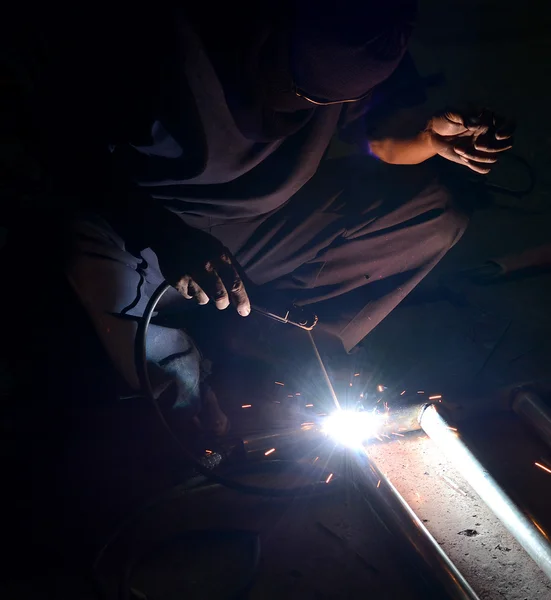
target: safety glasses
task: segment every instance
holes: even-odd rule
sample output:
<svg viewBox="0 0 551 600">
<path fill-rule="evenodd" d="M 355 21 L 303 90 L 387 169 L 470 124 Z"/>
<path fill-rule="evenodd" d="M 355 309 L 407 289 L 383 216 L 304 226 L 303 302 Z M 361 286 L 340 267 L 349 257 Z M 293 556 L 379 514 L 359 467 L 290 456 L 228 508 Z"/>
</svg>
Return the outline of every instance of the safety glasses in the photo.
<svg viewBox="0 0 551 600">
<path fill-rule="evenodd" d="M 372 94 L 372 90 L 370 90 L 364 94 L 358 97 L 349 99 L 337 100 L 332 101 L 308 95 L 294 84 L 293 85 L 293 90 L 296 96 L 304 99 L 312 104 L 319 106 L 326 106 L 347 103 L 352 103 L 361 101 L 367 99 Z"/>
</svg>

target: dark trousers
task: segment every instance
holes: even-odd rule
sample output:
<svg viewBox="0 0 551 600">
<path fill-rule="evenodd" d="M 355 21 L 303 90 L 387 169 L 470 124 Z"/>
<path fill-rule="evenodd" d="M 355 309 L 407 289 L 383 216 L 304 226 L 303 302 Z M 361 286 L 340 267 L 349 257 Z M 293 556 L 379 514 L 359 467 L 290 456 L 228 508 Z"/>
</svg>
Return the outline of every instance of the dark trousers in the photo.
<svg viewBox="0 0 551 600">
<path fill-rule="evenodd" d="M 207 230 L 224 243 L 240 263 L 249 279 L 264 292 L 283 295 L 298 305 L 311 305 L 320 320 L 319 327 L 339 337 L 347 352 L 360 342 L 429 272 L 463 234 L 468 218 L 455 206 L 450 193 L 436 178 L 430 165 L 403 167 L 384 165 L 362 157 L 327 161 L 313 179 L 276 212 L 247 222 L 211 225 L 208 220 L 183 216 L 189 224 Z M 72 285 L 92 319 L 97 332 L 118 370 L 133 387 L 137 387 L 133 348 L 136 322 L 120 315 L 141 317 L 150 294 L 164 280 L 155 255 L 149 248 L 136 257 L 126 249 L 124 240 L 102 219 L 92 217 L 75 223 L 73 231 L 73 250 L 67 273 Z M 189 350 L 189 339 L 179 330 L 151 325 L 148 338 L 148 357 L 154 367 L 174 379 L 174 370 L 167 366 L 166 358 Z M 188 303 L 174 291 L 164 300 L 167 304 Z"/>
</svg>

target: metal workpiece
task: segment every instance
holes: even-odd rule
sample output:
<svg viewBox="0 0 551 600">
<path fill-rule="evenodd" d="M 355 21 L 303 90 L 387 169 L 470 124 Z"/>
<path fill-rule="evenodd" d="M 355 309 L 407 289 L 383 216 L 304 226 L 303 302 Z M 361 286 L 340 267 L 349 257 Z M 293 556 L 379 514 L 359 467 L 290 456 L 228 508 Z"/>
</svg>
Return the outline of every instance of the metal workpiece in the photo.
<svg viewBox="0 0 551 600">
<path fill-rule="evenodd" d="M 380 435 L 405 434 L 405 433 L 417 431 L 421 429 L 420 420 L 420 416 L 425 407 L 432 403 L 422 402 L 420 403 L 399 405 L 394 407 L 391 404 L 389 412 L 385 415 L 386 417 L 384 424 L 380 427 Z"/>
<path fill-rule="evenodd" d="M 551 448 L 551 410 L 534 391 L 524 390 L 517 393 L 514 397 L 512 404 L 513 411 L 524 421 L 529 424 L 541 439 Z"/>
<path fill-rule="evenodd" d="M 406 540 L 408 544 L 399 543 L 400 549 L 407 553 L 407 557 L 422 571 L 424 580 L 430 585 L 431 597 L 454 600 L 478 600 L 478 596 L 460 572 L 397 490 L 370 459 L 365 448 L 350 451 L 350 460 L 357 473 L 354 479 L 355 485 L 361 490 L 366 492 L 373 507 L 388 529 L 400 540 Z"/>
<path fill-rule="evenodd" d="M 424 431 L 445 455 L 490 509 L 516 539 L 549 579 L 551 579 L 551 548 L 548 535 L 536 521 L 526 516 L 514 503 L 474 455 L 456 431 L 443 416 L 441 408 L 433 405 L 426 408 L 423 412 L 420 420 L 421 426 Z"/>
</svg>

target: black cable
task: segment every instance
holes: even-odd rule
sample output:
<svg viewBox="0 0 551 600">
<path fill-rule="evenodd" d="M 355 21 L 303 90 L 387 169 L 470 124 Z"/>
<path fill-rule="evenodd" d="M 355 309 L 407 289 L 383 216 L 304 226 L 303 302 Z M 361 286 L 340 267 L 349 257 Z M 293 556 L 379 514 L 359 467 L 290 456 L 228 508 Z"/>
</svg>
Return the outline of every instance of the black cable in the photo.
<svg viewBox="0 0 551 600">
<path fill-rule="evenodd" d="M 506 157 L 515 161 L 524 167 L 528 178 L 528 183 L 524 188 L 516 189 L 486 181 L 485 184 L 486 189 L 496 192 L 512 196 L 517 198 L 521 198 L 530 194 L 534 190 L 536 179 L 534 171 L 529 162 L 518 154 L 509 152 L 505 154 Z M 493 205 L 504 208 L 517 208 L 515 207 L 508 207 L 498 204 Z"/>
<path fill-rule="evenodd" d="M 317 482 L 302 486 L 298 486 L 291 488 L 271 488 L 246 484 L 217 474 L 213 472 L 202 464 L 174 433 L 167 422 L 156 400 L 147 369 L 146 342 L 147 331 L 153 314 L 159 301 L 171 285 L 165 281 L 153 293 L 144 311 L 143 318 L 139 321 L 135 344 L 135 362 L 139 380 L 142 390 L 146 397 L 151 403 L 162 425 L 179 450 L 194 466 L 199 473 L 212 482 L 219 484 L 236 491 L 255 495 L 277 497 L 286 497 L 309 496 L 320 494 L 325 494 L 332 490 L 324 483 Z"/>
</svg>

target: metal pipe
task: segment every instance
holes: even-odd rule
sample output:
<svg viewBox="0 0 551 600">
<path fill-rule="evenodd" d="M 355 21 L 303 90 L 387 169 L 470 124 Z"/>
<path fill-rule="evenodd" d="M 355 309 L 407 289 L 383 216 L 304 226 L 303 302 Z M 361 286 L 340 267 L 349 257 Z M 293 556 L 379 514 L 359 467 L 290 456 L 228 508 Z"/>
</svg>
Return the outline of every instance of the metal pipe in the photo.
<svg viewBox="0 0 551 600">
<path fill-rule="evenodd" d="M 453 464 L 475 491 L 517 540 L 550 580 L 551 578 L 551 548 L 548 537 L 540 526 L 521 512 L 459 437 L 440 413 L 439 408 L 433 405 L 426 408 L 420 417 L 421 427 Z"/>
<path fill-rule="evenodd" d="M 421 521 L 392 484 L 370 459 L 365 448 L 351 453 L 352 463 L 360 473 L 354 479 L 355 485 L 367 490 L 377 512 L 394 535 L 404 538 L 409 542 L 409 548 L 413 550 L 413 558 L 429 580 L 434 597 L 455 600 L 479 600 L 478 596 L 457 568 L 438 544 Z M 405 547 L 399 543 L 400 548 Z"/>
<path fill-rule="evenodd" d="M 531 426 L 542 440 L 551 448 L 551 411 L 538 395 L 531 391 L 522 391 L 515 395 L 512 405 L 513 411 Z"/>
</svg>

